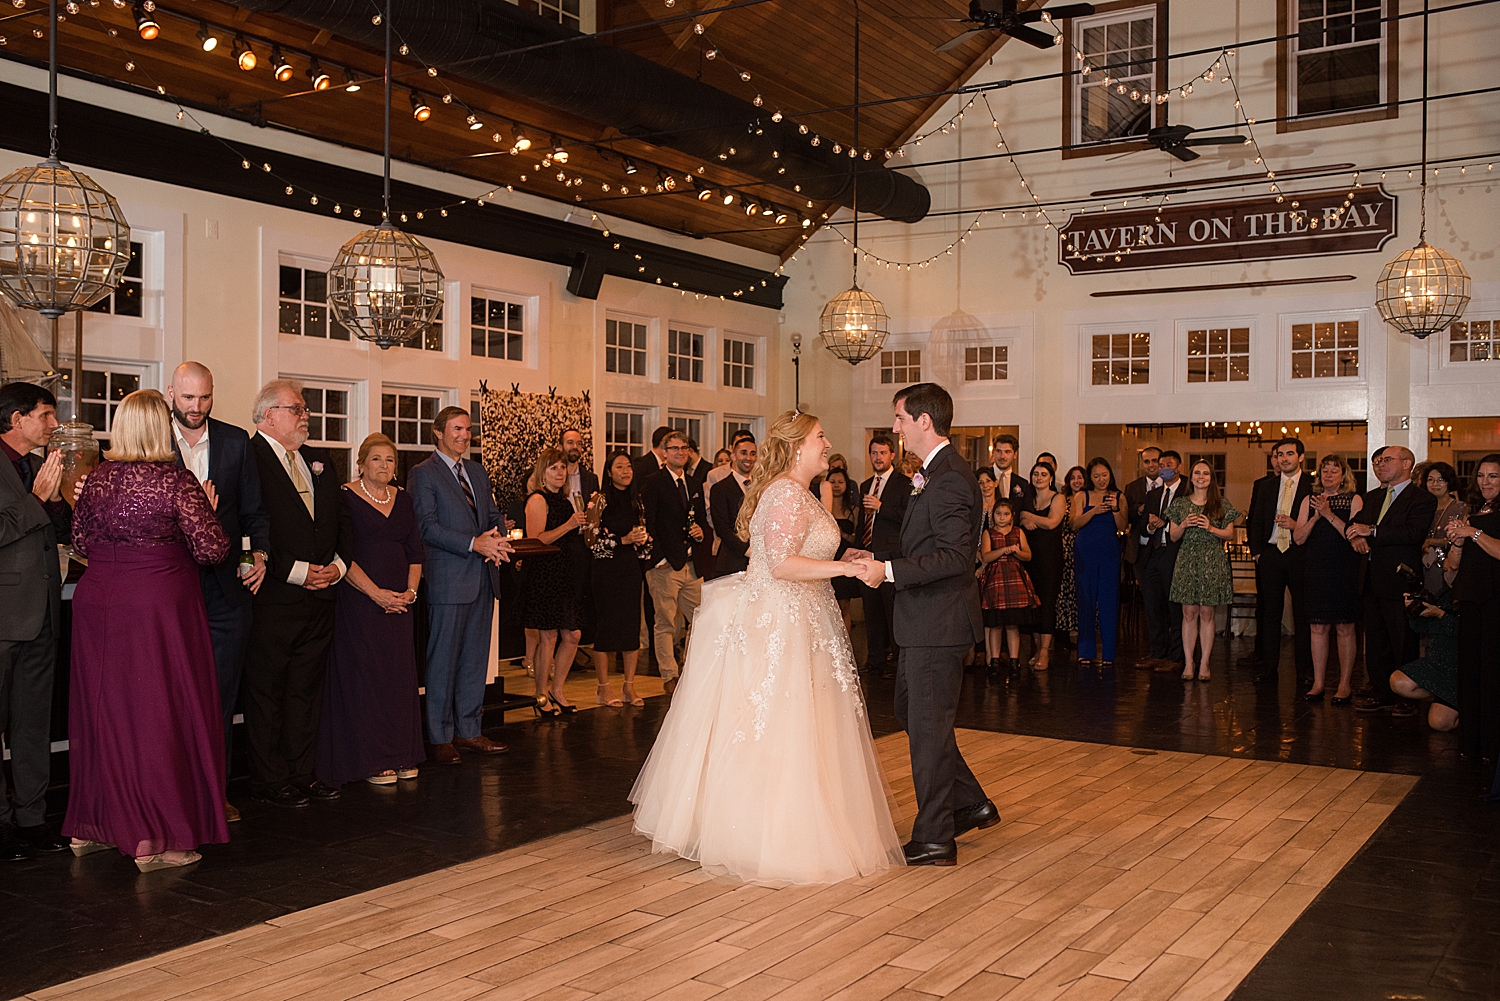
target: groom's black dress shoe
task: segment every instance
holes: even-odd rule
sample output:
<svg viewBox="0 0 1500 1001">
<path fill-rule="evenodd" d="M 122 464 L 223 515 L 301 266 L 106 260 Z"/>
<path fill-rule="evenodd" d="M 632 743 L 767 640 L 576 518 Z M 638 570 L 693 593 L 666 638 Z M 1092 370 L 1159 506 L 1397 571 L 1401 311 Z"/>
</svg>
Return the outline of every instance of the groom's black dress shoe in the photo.
<svg viewBox="0 0 1500 1001">
<path fill-rule="evenodd" d="M 925 843 L 912 841 L 903 846 L 905 861 L 908 866 L 933 865 L 938 866 L 955 866 L 957 854 L 955 841 L 951 840 L 943 843 Z"/>
<path fill-rule="evenodd" d="M 955 839 L 972 830 L 979 829 L 987 829 L 1000 823 L 1002 818 L 992 801 L 988 799 L 954 811 L 954 831 Z"/>
</svg>

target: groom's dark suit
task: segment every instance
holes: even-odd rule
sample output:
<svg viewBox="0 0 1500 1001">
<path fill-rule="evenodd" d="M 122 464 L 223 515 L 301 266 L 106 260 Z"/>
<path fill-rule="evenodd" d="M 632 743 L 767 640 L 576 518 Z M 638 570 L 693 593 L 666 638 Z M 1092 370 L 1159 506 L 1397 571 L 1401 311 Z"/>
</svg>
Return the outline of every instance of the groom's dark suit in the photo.
<svg viewBox="0 0 1500 1001">
<path fill-rule="evenodd" d="M 876 559 L 888 562 L 895 589 L 894 634 L 900 647 L 895 709 L 898 722 L 908 734 L 918 809 L 911 840 L 931 844 L 951 842 L 955 834 L 954 811 L 985 803 L 987 797 L 957 748 L 953 726 L 962 682 L 964 654 L 984 636 L 978 583 L 973 571 L 982 525 L 982 497 L 974 474 L 952 446 L 945 444 L 927 458 L 920 490 L 914 487 L 902 524 L 900 552 L 875 553 Z"/>
</svg>

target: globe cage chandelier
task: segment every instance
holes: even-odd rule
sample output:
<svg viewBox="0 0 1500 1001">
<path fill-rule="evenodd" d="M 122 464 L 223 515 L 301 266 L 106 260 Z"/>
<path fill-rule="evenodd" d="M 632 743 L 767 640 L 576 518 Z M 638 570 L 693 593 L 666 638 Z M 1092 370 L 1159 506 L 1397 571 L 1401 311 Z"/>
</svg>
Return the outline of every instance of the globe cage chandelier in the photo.
<svg viewBox="0 0 1500 1001">
<path fill-rule="evenodd" d="M 49 159 L 33 167 L 19 168 L 0 180 L 0 291 L 20 308 L 32 309 L 53 320 L 70 311 L 89 307 L 111 293 L 118 285 L 130 258 L 129 225 L 115 199 L 87 175 L 69 169 L 58 158 L 57 93 L 57 1 L 51 0 L 49 32 Z"/>
<path fill-rule="evenodd" d="M 433 323 L 442 305 L 443 276 L 435 256 L 420 240 L 394 227 L 390 220 L 390 176 L 392 63 L 391 50 L 392 31 L 391 2 L 387 0 L 385 14 L 385 121 L 383 219 L 379 226 L 359 233 L 341 248 L 328 272 L 328 304 L 337 320 L 361 339 L 375 344 L 383 350 L 413 342 Z"/>
<path fill-rule="evenodd" d="M 1461 262 L 1444 250 L 1430 246 L 1425 239 L 1426 225 L 1428 101 L 1428 30 L 1429 0 L 1423 0 L 1423 73 L 1421 180 L 1421 227 L 1418 246 L 1404 252 L 1386 266 L 1377 282 L 1376 307 L 1386 322 L 1420 340 L 1446 329 L 1463 315 L 1470 300 L 1471 280 Z"/>
<path fill-rule="evenodd" d="M 819 335 L 823 348 L 854 366 L 874 357 L 882 350 L 888 336 L 888 316 L 881 302 L 858 286 L 859 245 L 858 240 L 858 161 L 853 159 L 853 279 L 851 288 L 837 295 L 825 305 L 820 318 Z M 854 149 L 859 146 L 860 56 L 860 18 L 858 0 L 854 0 Z"/>
</svg>

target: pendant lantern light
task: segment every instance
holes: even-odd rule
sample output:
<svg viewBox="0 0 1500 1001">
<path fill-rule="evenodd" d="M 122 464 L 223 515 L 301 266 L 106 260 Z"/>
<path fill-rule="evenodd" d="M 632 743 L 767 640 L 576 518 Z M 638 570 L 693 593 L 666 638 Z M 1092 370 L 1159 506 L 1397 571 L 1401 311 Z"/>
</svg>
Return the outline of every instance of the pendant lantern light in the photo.
<svg viewBox="0 0 1500 1001">
<path fill-rule="evenodd" d="M 1386 322 L 1420 340 L 1446 329 L 1462 316 L 1470 300 L 1471 280 L 1460 261 L 1442 249 L 1432 247 L 1425 239 L 1426 225 L 1428 100 L 1428 30 L 1429 0 L 1423 0 L 1423 72 L 1421 179 L 1421 229 L 1417 246 L 1404 252 L 1386 266 L 1377 284 L 1376 306 Z"/>
<path fill-rule="evenodd" d="M 858 161 L 850 161 L 854 187 L 853 208 L 853 281 L 850 289 L 836 296 L 825 305 L 820 318 L 819 333 L 822 344 L 829 352 L 853 365 L 857 365 L 874 357 L 881 351 L 888 336 L 888 315 L 880 301 L 859 287 L 857 277 L 859 258 L 858 231 Z M 858 0 L 855 0 L 854 43 L 854 148 L 859 146 L 860 56 L 860 20 Z"/>
<path fill-rule="evenodd" d="M 0 180 L 0 292 L 16 305 L 55 319 L 67 312 L 87 308 L 111 293 L 117 286 L 130 259 L 129 226 L 116 200 L 91 178 L 64 165 L 58 157 L 57 94 L 57 1 L 51 0 L 49 27 L 49 159 L 34 167 L 19 168 Z"/>
<path fill-rule="evenodd" d="M 384 21 L 386 31 L 384 112 L 385 118 L 383 221 L 376 227 L 360 233 L 342 247 L 328 273 L 328 304 L 337 320 L 361 339 L 385 349 L 414 341 L 434 322 L 442 305 L 443 275 L 433 254 L 420 240 L 394 227 L 390 220 L 391 27 L 391 2 L 387 0 Z"/>
</svg>

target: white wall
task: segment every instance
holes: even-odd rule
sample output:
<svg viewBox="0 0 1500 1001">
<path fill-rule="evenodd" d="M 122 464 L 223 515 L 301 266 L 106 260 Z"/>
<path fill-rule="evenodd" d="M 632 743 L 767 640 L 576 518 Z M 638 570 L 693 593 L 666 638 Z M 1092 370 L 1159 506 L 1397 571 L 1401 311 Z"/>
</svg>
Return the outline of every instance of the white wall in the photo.
<svg viewBox="0 0 1500 1001">
<path fill-rule="evenodd" d="M 1036 220 L 990 214 L 962 246 L 962 285 L 958 283 L 957 254 L 908 271 L 861 264 L 861 285 L 882 300 L 891 316 L 891 347 L 923 345 L 933 324 L 958 306 L 1013 341 L 1010 388 L 956 391 L 958 424 L 1019 424 L 1024 457 L 1052 450 L 1065 466 L 1080 460 L 1081 427 L 1085 424 L 1225 420 L 1369 420 L 1369 447 L 1402 442 L 1425 454 L 1425 434 L 1386 430 L 1387 418 L 1409 417 L 1411 428 L 1425 429 L 1427 417 L 1500 415 L 1500 362 L 1448 363 L 1444 336 L 1419 343 L 1384 326 L 1373 307 L 1375 283 L 1386 262 L 1418 241 L 1418 186 L 1403 170 L 1390 172 L 1383 183 L 1399 200 L 1399 234 L 1377 253 L 1073 276 L 1057 262 L 1056 237 Z M 1461 176 L 1456 164 L 1429 178 L 1428 239 L 1458 257 L 1476 282 L 1469 317 L 1500 316 L 1500 183 L 1482 158 Z M 1155 149 L 1123 157 L 1062 158 L 1056 151 L 1018 158 L 1032 190 L 1043 200 L 1084 199 L 1092 191 L 1186 179 L 1208 179 L 1257 171 L 1249 146 L 1201 149 L 1202 159 L 1186 165 Z M 1364 169 L 1362 184 L 1379 183 L 1379 166 L 1413 160 L 1420 145 L 1420 106 L 1413 104 L 1392 120 L 1280 133 L 1272 123 L 1254 128 L 1267 164 L 1277 170 L 1350 162 Z M 1435 94 L 1490 86 L 1487 55 L 1500 43 L 1500 23 L 1486 7 L 1433 18 L 1431 92 Z M 1170 52 L 1213 47 L 1277 34 L 1276 0 L 1173 0 L 1170 6 Z M 819 308 L 849 284 L 850 253 L 839 234 L 825 228 L 788 267 L 788 328 L 815 330 Z M 1291 380 L 1289 353 L 1290 324 L 1312 319 L 1357 319 L 1362 333 L 1358 379 Z M 1010 162 L 1001 158 L 962 164 L 962 188 L 955 165 L 918 167 L 914 172 L 933 192 L 933 210 L 1016 204 L 1028 198 Z M 1207 385 L 1186 383 L 1184 336 L 1193 321 L 1232 321 L 1252 329 L 1250 381 Z M 1012 150 L 1056 147 L 1062 134 L 1060 80 L 994 90 L 988 97 Z M 1429 154 L 1435 158 L 1500 153 L 1492 96 L 1432 102 Z M 1152 332 L 1150 386 L 1097 388 L 1089 384 L 1086 354 L 1089 334 L 1110 329 Z M 974 218 L 970 215 L 907 225 L 865 219 L 860 227 L 861 247 L 883 258 L 912 262 L 942 252 Z M 850 401 L 838 444 L 858 451 L 860 429 L 888 424 L 890 392 L 871 361 L 846 376 Z M 1230 63 L 1249 117 L 1269 120 L 1277 114 L 1275 45 L 1239 49 Z M 998 152 L 989 112 L 981 100 L 965 116 L 953 135 L 934 135 L 892 164 Z M 1167 104 L 1170 121 L 1208 127 L 1235 121 L 1232 87 L 1199 81 L 1192 96 Z M 1058 73 L 1063 54 L 1011 42 L 974 78 L 975 83 Z M 1298 278 L 1355 274 L 1353 283 L 1094 299 L 1095 291 Z M 1421 96 L 1421 21 L 1400 21 L 1400 98 Z M 1266 192 L 1260 184 L 1173 197 L 1173 202 L 1230 199 Z M 1186 83 L 1214 60 L 1210 55 L 1171 61 L 1171 84 Z M 1288 193 L 1348 186 L 1348 176 L 1282 185 Z M 950 119 L 962 106 L 956 97 L 934 112 L 923 131 Z M 828 399 L 843 399 L 829 371 Z M 848 233 L 847 212 L 835 220 Z M 1051 216 L 1065 224 L 1069 210 Z"/>
</svg>

